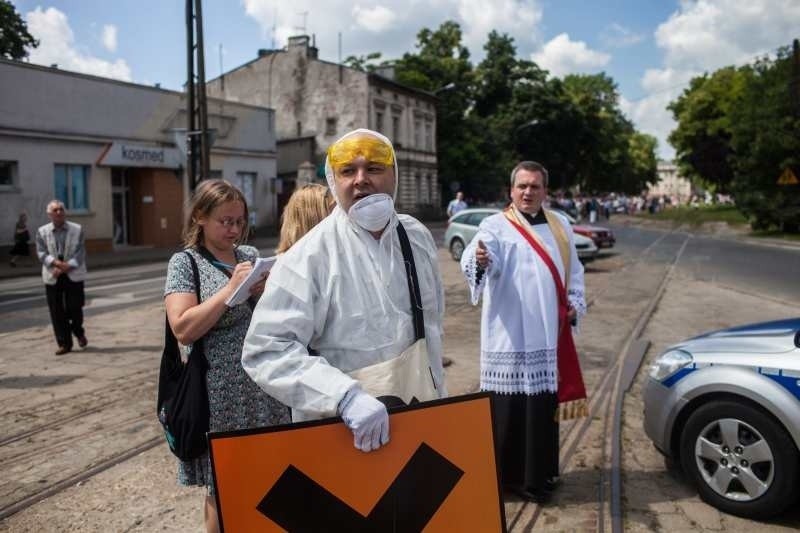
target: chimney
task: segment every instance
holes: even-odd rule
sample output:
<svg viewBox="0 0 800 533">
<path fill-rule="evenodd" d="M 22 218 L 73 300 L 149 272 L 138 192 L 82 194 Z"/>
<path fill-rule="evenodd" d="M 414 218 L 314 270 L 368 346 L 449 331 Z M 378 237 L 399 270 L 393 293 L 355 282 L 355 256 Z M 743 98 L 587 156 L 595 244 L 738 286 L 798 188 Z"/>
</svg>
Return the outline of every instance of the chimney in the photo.
<svg viewBox="0 0 800 533">
<path fill-rule="evenodd" d="M 257 56 L 258 57 L 260 58 L 269 55 L 270 51 L 270 50 L 262 48 L 260 49 L 258 49 Z"/>
</svg>

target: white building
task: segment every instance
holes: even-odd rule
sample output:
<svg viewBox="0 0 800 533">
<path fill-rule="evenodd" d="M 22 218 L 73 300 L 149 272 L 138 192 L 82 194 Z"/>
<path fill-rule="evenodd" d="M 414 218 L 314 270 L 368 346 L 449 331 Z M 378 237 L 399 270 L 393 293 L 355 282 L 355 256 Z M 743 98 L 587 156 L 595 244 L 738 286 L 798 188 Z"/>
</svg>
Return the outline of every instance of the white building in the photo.
<svg viewBox="0 0 800 533">
<path fill-rule="evenodd" d="M 275 109 L 278 144 L 278 163 L 284 199 L 295 186 L 300 165 L 309 161 L 316 169 L 317 179 L 323 179 L 324 152 L 331 143 L 348 131 L 358 128 L 369 128 L 381 132 L 391 139 L 396 150 L 400 175 L 397 203 L 399 211 L 412 213 L 427 209 L 438 209 L 441 203 L 437 177 L 436 136 L 436 97 L 432 94 L 400 84 L 387 77 L 320 60 L 316 49 L 307 36 L 290 37 L 287 50 L 261 50 L 257 58 L 207 83 L 207 94 L 211 96 Z"/>
<path fill-rule="evenodd" d="M 18 214 L 26 212 L 31 230 L 48 221 L 45 212 L 46 204 L 55 197 L 66 203 L 69 219 L 83 225 L 88 250 L 106 250 L 125 245 L 178 246 L 183 222 L 183 208 L 187 195 L 185 159 L 180 131 L 186 127 L 186 95 L 182 93 L 13 61 L 0 60 L 0 245 L 11 243 Z M 211 177 L 222 177 L 237 184 L 245 192 L 252 211 L 251 220 L 257 227 L 277 224 L 275 186 L 277 169 L 273 111 L 261 107 L 208 99 L 209 128 L 216 129 L 216 139 L 210 153 Z"/>
<path fill-rule="evenodd" d="M 675 198 L 680 205 L 688 202 L 692 194 L 692 186 L 690 181 L 680 175 L 677 167 L 672 161 L 659 161 L 657 164 L 657 173 L 659 180 L 655 185 L 651 185 L 647 192 L 648 197 L 665 195 L 670 198 Z"/>
</svg>

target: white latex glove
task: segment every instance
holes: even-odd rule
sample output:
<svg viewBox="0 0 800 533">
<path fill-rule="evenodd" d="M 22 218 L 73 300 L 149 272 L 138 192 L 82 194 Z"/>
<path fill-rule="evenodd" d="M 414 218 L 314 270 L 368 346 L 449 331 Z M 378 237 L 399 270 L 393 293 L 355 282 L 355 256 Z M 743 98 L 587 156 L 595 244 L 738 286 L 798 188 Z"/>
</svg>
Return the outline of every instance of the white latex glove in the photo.
<svg viewBox="0 0 800 533">
<path fill-rule="evenodd" d="M 344 422 L 352 431 L 354 435 L 354 444 L 357 449 L 367 452 L 377 449 L 389 441 L 389 421 L 386 407 L 379 401 L 356 386 L 349 390 L 340 404 L 340 413 Z"/>
</svg>

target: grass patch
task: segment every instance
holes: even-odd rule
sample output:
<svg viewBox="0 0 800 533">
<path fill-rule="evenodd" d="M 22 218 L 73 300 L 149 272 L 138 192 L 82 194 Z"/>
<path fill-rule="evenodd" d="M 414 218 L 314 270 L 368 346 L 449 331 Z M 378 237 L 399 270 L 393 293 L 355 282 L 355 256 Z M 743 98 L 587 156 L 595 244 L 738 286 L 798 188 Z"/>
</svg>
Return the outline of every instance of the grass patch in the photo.
<svg viewBox="0 0 800 533">
<path fill-rule="evenodd" d="M 694 207 L 682 206 L 666 209 L 654 214 L 644 213 L 637 215 L 643 218 L 651 218 L 655 220 L 673 221 L 676 224 L 687 224 L 691 226 L 699 226 L 707 222 L 725 222 L 731 225 L 743 225 L 748 223 L 748 220 L 737 210 L 735 206 L 723 205 L 709 206 Z"/>
</svg>

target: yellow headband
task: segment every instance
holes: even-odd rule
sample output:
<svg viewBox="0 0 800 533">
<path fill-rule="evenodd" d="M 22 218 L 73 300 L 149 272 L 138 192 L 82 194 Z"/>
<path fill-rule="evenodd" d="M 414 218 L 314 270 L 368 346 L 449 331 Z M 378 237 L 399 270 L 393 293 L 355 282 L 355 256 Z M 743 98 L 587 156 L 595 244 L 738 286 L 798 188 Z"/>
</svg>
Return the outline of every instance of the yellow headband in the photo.
<svg viewBox="0 0 800 533">
<path fill-rule="evenodd" d="M 335 171 L 346 165 L 353 162 L 357 157 L 361 156 L 369 162 L 382 164 L 388 166 L 394 166 L 394 161 L 393 152 L 390 146 L 380 140 L 373 137 L 365 136 L 352 136 L 339 141 L 330 146 L 327 152 L 330 165 Z"/>
</svg>

